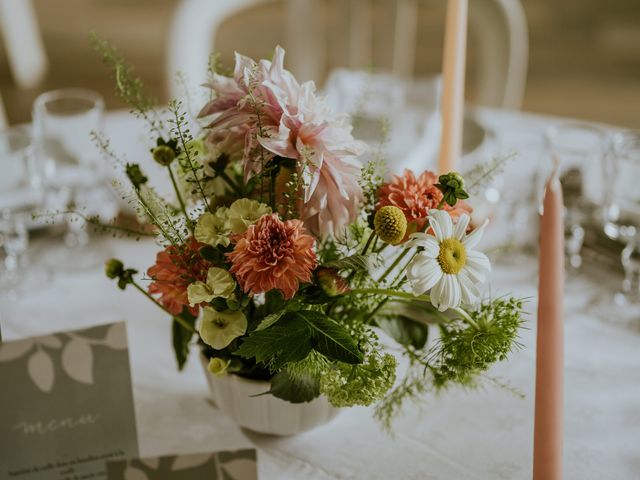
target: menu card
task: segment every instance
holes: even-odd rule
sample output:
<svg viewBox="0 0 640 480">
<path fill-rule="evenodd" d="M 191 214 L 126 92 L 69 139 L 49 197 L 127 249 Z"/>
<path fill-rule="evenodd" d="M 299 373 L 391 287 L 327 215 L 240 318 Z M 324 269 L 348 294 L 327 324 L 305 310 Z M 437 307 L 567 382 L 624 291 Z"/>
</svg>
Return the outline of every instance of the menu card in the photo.
<svg viewBox="0 0 640 480">
<path fill-rule="evenodd" d="M 252 449 L 243 450 L 181 455 L 175 455 L 129 460 L 110 461 L 107 465 L 107 472 L 108 480 L 199 480 L 203 479 L 214 480 L 257 480 L 256 450 Z"/>
<path fill-rule="evenodd" d="M 64 332 L 16 341 L 0 343 L 0 478 L 14 480 L 61 480 L 106 479 L 106 460 L 138 456 L 138 447 L 125 323 L 115 323 L 82 330 Z"/>
</svg>

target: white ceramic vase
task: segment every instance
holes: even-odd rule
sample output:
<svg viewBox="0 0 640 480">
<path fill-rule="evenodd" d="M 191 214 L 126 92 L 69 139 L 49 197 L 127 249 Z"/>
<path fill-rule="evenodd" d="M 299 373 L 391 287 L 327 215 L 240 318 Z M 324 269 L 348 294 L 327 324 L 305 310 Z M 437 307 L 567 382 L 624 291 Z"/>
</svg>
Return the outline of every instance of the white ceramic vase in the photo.
<svg viewBox="0 0 640 480">
<path fill-rule="evenodd" d="M 231 374 L 220 376 L 212 374 L 208 369 L 208 360 L 204 355 L 200 354 L 201 361 L 213 400 L 219 409 L 241 426 L 252 431 L 267 434 L 283 436 L 294 435 L 312 429 L 329 422 L 339 413 L 339 409 L 332 406 L 325 397 L 321 396 L 309 402 L 294 404 L 269 395 L 256 396 L 269 390 L 270 386 L 269 382 L 248 379 Z"/>
</svg>

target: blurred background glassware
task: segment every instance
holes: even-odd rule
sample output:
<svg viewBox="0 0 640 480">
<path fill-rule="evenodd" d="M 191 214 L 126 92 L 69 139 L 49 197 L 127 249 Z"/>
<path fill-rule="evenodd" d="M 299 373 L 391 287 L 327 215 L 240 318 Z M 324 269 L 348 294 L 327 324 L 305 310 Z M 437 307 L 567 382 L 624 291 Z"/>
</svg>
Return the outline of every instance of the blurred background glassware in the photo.
<svg viewBox="0 0 640 480">
<path fill-rule="evenodd" d="M 84 200 L 90 199 L 106 188 L 107 174 L 92 135 L 103 132 L 104 101 L 98 93 L 89 90 L 72 88 L 46 92 L 36 99 L 33 109 L 33 121 L 36 161 L 40 171 L 45 192 L 44 210 L 51 212 L 61 212 L 76 211 L 85 205 Z M 56 269 L 80 269 L 95 266 L 102 260 L 89 246 L 89 234 L 82 216 L 67 213 L 63 215 L 66 225 L 64 237 L 64 246 L 53 249 L 48 255 L 46 261 Z"/>
<path fill-rule="evenodd" d="M 625 303 L 640 304 L 640 189 L 638 185 L 640 178 L 640 131 L 627 130 L 617 133 L 612 140 L 613 148 L 605 163 L 607 171 L 606 200 L 604 214 L 604 232 L 609 238 L 625 243 L 621 258 L 625 276 L 622 286 L 622 291 L 616 295 L 616 303 Z"/>
<path fill-rule="evenodd" d="M 25 129 L 15 128 L 0 132 L 0 190 L 0 251 L 2 255 L 2 261 L 0 265 L 0 288 L 4 294 L 15 295 L 23 286 L 30 285 L 43 275 L 43 270 L 30 266 L 29 249 L 29 228 L 32 224 L 32 214 L 40 207 L 43 197 L 41 181 L 34 164 L 34 155 L 31 137 Z"/>
<path fill-rule="evenodd" d="M 602 167 L 611 147 L 611 135 L 605 130 L 593 124 L 577 122 L 566 122 L 553 125 L 544 133 L 552 161 L 549 165 L 549 170 L 556 161 L 563 190 L 566 213 L 565 219 L 566 239 L 566 257 L 571 271 L 577 271 L 583 265 L 581 252 L 585 235 L 585 225 L 595 218 L 599 218 L 605 198 L 606 170 Z M 547 179 L 550 172 L 541 172 L 540 178 Z M 540 188 L 540 193 L 545 189 Z M 542 200 L 540 195 L 540 206 Z"/>
</svg>

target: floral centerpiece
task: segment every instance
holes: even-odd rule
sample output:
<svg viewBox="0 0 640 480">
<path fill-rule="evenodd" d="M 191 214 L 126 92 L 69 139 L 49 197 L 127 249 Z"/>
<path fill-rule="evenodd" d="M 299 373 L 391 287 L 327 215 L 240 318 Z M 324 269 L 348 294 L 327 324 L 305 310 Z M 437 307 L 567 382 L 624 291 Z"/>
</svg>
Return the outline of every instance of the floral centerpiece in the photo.
<svg viewBox="0 0 640 480">
<path fill-rule="evenodd" d="M 458 173 L 406 172 L 385 182 L 379 154 L 362 161 L 368 146 L 353 138 L 349 116 L 332 111 L 311 82 L 300 83 L 283 67 L 284 51 L 277 47 L 271 60 L 256 61 L 238 54 L 232 75 L 223 75 L 212 69 L 207 85 L 210 97 L 194 120 L 188 118 L 180 102 L 172 102 L 164 115 L 154 113 L 137 80 L 110 47 L 98 42 L 106 58 L 115 66 L 118 89 L 139 116 L 147 120 L 155 140 L 150 156 L 165 169 L 175 190 L 175 200 L 158 196 L 138 164 L 123 165 L 133 188 L 131 197 L 142 219 L 153 225 L 159 248 L 155 263 L 147 271 L 148 286 L 141 284 L 136 272 L 114 258 L 106 264 L 106 274 L 123 289 L 133 285 L 173 318 L 173 345 L 179 368 L 186 364 L 190 344 L 197 343 L 213 376 L 229 375 L 269 382 L 268 394 L 293 403 L 308 402 L 322 395 L 333 406 L 375 405 L 375 416 L 387 426 L 405 400 L 455 384 L 473 386 L 493 363 L 504 359 L 515 346 L 523 312 L 520 299 L 480 297 L 490 269 L 490 261 L 478 248 L 485 225 L 472 225 L 465 181 Z M 398 379 L 398 356 L 407 358 L 408 368 Z M 114 156 L 105 140 L 97 138 L 105 153 Z"/>
</svg>

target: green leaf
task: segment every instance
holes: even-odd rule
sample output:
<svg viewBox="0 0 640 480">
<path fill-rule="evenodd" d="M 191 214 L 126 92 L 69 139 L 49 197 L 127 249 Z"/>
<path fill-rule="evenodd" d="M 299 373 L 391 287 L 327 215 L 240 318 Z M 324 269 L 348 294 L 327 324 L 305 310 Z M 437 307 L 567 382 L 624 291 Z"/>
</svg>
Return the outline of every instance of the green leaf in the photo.
<svg viewBox="0 0 640 480">
<path fill-rule="evenodd" d="M 300 375 L 292 376 L 286 370 L 276 374 L 271 380 L 271 387 L 268 393 L 270 393 L 276 397 L 292 403 L 298 403 L 309 402 L 316 398 L 320 395 L 320 384 L 319 379 L 310 375 Z"/>
<path fill-rule="evenodd" d="M 396 316 L 392 317 L 386 316 L 381 316 L 376 318 L 376 322 L 380 328 L 397 342 L 402 345 L 407 346 L 413 346 L 418 349 L 422 349 L 425 345 L 428 339 L 429 327 L 404 316 Z"/>
<path fill-rule="evenodd" d="M 356 254 L 351 256 L 334 260 L 326 263 L 322 266 L 334 268 L 341 270 L 350 269 L 356 271 L 364 270 L 369 268 L 369 255 L 364 255 Z"/>
<path fill-rule="evenodd" d="M 172 342 L 179 371 L 184 369 L 189 353 L 189 344 L 193 336 L 193 331 L 188 330 L 173 318 L 172 327 Z M 179 316 L 186 322 L 195 327 L 195 317 L 194 317 L 185 311 Z"/>
<path fill-rule="evenodd" d="M 312 330 L 313 344 L 314 349 L 328 358 L 350 364 L 358 364 L 363 362 L 364 356 L 353 338 L 343 326 L 322 313 L 311 311 L 298 311 L 293 314 L 303 319 Z"/>
<path fill-rule="evenodd" d="M 284 309 L 268 315 L 264 317 L 264 318 L 258 325 L 255 329 L 255 331 L 260 331 L 265 329 L 275 324 L 283 315 L 287 313 L 287 309 Z"/>
<path fill-rule="evenodd" d="M 286 363 L 303 360 L 308 355 L 312 348 L 312 331 L 302 317 L 296 316 L 294 312 L 289 312 L 279 323 L 269 328 L 251 333 L 234 353 L 244 358 L 254 358 L 258 362 L 270 365 L 272 369 L 276 370 Z"/>
</svg>

